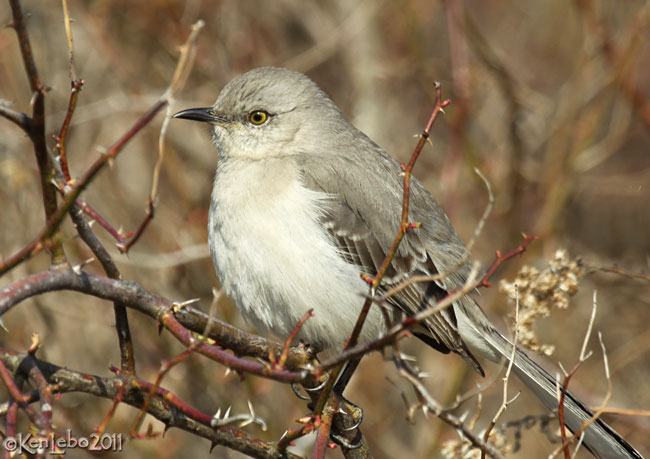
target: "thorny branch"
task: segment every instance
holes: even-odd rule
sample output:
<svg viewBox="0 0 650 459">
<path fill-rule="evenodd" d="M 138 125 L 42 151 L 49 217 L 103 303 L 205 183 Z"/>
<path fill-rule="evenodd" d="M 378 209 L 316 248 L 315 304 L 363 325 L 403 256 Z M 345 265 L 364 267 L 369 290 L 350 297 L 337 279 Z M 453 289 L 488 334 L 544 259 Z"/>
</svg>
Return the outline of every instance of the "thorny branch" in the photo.
<svg viewBox="0 0 650 459">
<path fill-rule="evenodd" d="M 0 275 L 4 274 L 25 260 L 35 255 L 47 247 L 53 248 L 59 243 L 51 240 L 58 230 L 59 226 L 81 193 L 109 161 L 113 160 L 133 137 L 148 124 L 161 109 L 168 104 L 175 91 L 180 88 L 186 69 L 178 70 L 170 86 L 163 96 L 123 135 L 98 158 L 78 180 L 72 180 L 63 187 L 63 202 L 56 208 L 56 197 L 54 197 L 54 208 L 47 213 L 48 219 L 45 227 L 32 241 L 12 256 L 0 262 Z M 153 204 L 151 203 L 146 217 L 134 239 L 138 238 L 153 216 Z M 186 65 L 192 61 L 182 57 L 178 65 Z M 192 41 L 196 39 L 196 34 L 200 28 L 200 24 L 190 37 Z M 122 249 L 127 250 L 134 242 L 125 244 Z M 48 172 L 47 182 L 49 187 L 52 174 Z M 185 52 L 189 54 L 191 47 L 187 47 Z M 44 143 L 43 150 L 47 151 Z M 14 0 L 12 4 L 18 2 Z"/>
<path fill-rule="evenodd" d="M 429 411 L 433 413 L 444 422 L 451 426 L 456 430 L 462 433 L 463 436 L 470 440 L 472 444 L 491 457 L 501 459 L 504 457 L 497 449 L 475 434 L 466 426 L 464 422 L 447 411 L 441 409 L 440 405 L 432 398 L 418 377 L 414 375 L 403 366 L 399 367 L 399 374 L 412 384 L 421 400 Z"/>
<path fill-rule="evenodd" d="M 32 241 L 16 253 L 0 263 L 0 276 L 15 267 L 20 263 L 38 253 L 47 246 L 51 246 L 50 240 L 57 231 L 59 226 L 81 193 L 110 160 L 114 159 L 131 139 L 152 120 L 155 115 L 166 105 L 167 100 L 159 100 L 123 135 L 104 153 L 93 163 L 80 179 L 73 181 L 71 185 L 65 187 L 63 201 L 50 216 L 45 227 L 41 231 Z"/>
<path fill-rule="evenodd" d="M 57 204 L 56 189 L 52 183 L 53 173 L 53 168 L 50 156 L 48 152 L 45 137 L 45 95 L 46 89 L 39 77 L 19 0 L 9 0 L 13 18 L 12 26 L 18 37 L 19 45 L 24 66 L 33 96 L 32 101 L 32 116 L 24 118 L 22 125 L 32 142 L 39 171 L 41 190 L 46 221 L 50 221 L 56 212 Z M 56 265 L 65 262 L 65 256 L 59 237 L 54 237 L 47 247 L 51 251 L 52 263 Z M 58 226 L 53 228 L 49 237 L 54 236 L 57 232 Z M 4 272 L 4 263 L 0 263 L 0 275 Z"/>
<path fill-rule="evenodd" d="M 274 458 L 289 457 L 297 457 L 288 452 L 280 452 L 272 442 L 264 442 L 250 435 L 239 428 L 229 426 L 211 427 L 212 416 L 203 413 L 187 405 L 172 393 L 162 388 L 157 388 L 146 409 L 148 413 L 165 424 L 166 430 L 175 427 L 210 440 L 213 446 L 223 445 L 254 457 Z M 13 373 L 20 372 L 23 366 L 37 367 L 51 386 L 56 388 L 56 393 L 81 392 L 115 401 L 121 393 L 121 402 L 132 406 L 137 409 L 141 409 L 143 403 L 151 389 L 152 384 L 130 377 L 117 376 L 105 377 L 74 371 L 39 360 L 27 354 L 0 349 L 0 362 Z M 9 435 L 14 434 L 7 429 Z"/>
<path fill-rule="evenodd" d="M 4 314 L 14 306 L 25 299 L 43 293 L 60 290 L 72 290 L 115 302 L 119 302 L 146 314 L 155 319 L 166 328 L 181 342 L 188 347 L 198 340 L 175 317 L 176 308 L 173 303 L 166 299 L 145 290 L 135 282 L 111 279 L 107 277 L 81 272 L 77 273 L 74 269 L 64 267 L 29 276 L 0 290 L 0 315 Z M 201 341 L 196 348 L 196 352 L 236 370 L 286 382 L 300 382 L 306 375 L 307 371 L 275 370 L 266 365 L 236 357 L 222 349 Z M 210 328 L 213 333 L 219 328 L 214 326 Z M 269 356 L 267 348 L 264 356 Z M 288 364 L 294 361 L 289 357 Z"/>
</svg>

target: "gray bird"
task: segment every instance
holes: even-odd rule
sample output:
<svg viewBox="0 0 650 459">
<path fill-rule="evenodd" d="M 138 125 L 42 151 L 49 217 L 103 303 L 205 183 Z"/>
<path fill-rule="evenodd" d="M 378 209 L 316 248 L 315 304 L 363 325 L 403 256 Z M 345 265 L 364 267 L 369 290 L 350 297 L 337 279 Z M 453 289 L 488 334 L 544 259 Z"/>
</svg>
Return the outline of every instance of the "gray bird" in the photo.
<svg viewBox="0 0 650 459">
<path fill-rule="evenodd" d="M 351 333 L 369 288 L 360 274 L 374 275 L 383 261 L 400 225 L 403 186 L 398 163 L 346 120 L 337 106 L 318 86 L 303 74 L 280 68 L 257 68 L 236 78 L 225 86 L 213 107 L 184 110 L 173 117 L 210 123 L 218 156 L 209 216 L 209 246 L 215 269 L 225 291 L 258 329 L 270 331 L 280 337 L 286 337 L 306 311 L 313 308 L 315 314 L 301 329 L 299 337 L 319 349 L 341 346 Z M 442 209 L 417 178 L 412 178 L 409 220 L 423 223 L 422 228 L 408 231 L 380 287 L 384 291 L 415 275 L 429 275 L 451 271 L 441 282 L 412 283 L 388 300 L 395 318 L 412 315 L 464 285 L 469 272 L 465 247 Z M 512 346 L 496 329 L 470 294 L 428 319 L 413 334 L 442 353 L 455 352 L 483 375 L 477 356 L 497 363 L 510 358 Z M 512 372 L 550 409 L 557 408 L 555 379 L 518 348 Z M 600 418 L 585 430 L 584 444 L 599 458 L 641 457 L 638 452 Z M 580 401 L 569 394 L 565 403 L 566 424 L 573 432 L 593 416 Z M 361 341 L 375 339 L 386 329 L 379 307 L 373 307 L 363 328 Z"/>
</svg>

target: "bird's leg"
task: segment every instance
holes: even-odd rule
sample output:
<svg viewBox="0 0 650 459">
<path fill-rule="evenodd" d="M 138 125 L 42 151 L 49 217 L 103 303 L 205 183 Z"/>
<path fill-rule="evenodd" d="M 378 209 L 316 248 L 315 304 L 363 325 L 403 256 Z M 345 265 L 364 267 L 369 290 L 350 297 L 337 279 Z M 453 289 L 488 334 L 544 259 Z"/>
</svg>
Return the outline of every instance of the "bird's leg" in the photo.
<svg viewBox="0 0 650 459">
<path fill-rule="evenodd" d="M 333 423 L 333 428 L 330 434 L 330 439 L 343 448 L 348 449 L 355 449 L 361 446 L 362 437 L 360 432 L 357 432 L 352 439 L 350 433 L 359 427 L 363 419 L 363 410 L 358 406 L 346 399 L 343 395 L 344 391 L 360 361 L 360 358 L 348 362 L 342 372 L 333 389 L 334 394 L 340 399 L 339 412 L 334 418 Z"/>
<path fill-rule="evenodd" d="M 351 432 L 359 428 L 363 418 L 363 410 L 359 407 L 346 399 L 342 395 L 361 359 L 356 359 L 348 362 L 341 373 L 332 390 L 334 395 L 339 401 L 339 406 L 338 411 L 334 417 L 332 429 L 330 433 L 330 439 L 343 448 L 349 450 L 359 448 L 362 444 L 363 437 L 360 432 Z M 307 406 L 310 410 L 314 410 L 315 404 L 327 382 L 327 377 L 316 386 L 308 387 L 302 385 L 311 401 Z M 307 399 L 307 397 L 301 393 L 297 385 L 292 385 L 292 388 L 298 397 L 302 399 Z"/>
<path fill-rule="evenodd" d="M 361 423 L 363 418 L 363 410 L 358 406 L 346 399 L 343 395 L 343 393 L 353 374 L 362 359 L 358 358 L 348 362 L 342 372 L 335 384 L 333 390 L 336 395 L 341 399 L 341 409 L 342 413 L 351 417 L 355 421 L 351 425 L 347 425 L 343 428 L 348 431 L 357 429 Z"/>
<path fill-rule="evenodd" d="M 335 384 L 333 391 L 342 397 L 343 392 L 347 386 L 354 372 L 358 366 L 360 362 L 361 358 L 357 358 L 349 361 L 347 363 L 341 374 Z"/>
</svg>

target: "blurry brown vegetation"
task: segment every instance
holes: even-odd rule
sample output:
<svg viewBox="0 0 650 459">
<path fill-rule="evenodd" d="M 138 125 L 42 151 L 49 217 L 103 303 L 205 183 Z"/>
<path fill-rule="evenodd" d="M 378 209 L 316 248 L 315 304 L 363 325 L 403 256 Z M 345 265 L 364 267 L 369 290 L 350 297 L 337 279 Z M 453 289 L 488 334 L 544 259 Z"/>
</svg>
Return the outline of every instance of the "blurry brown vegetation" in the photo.
<svg viewBox="0 0 650 459">
<path fill-rule="evenodd" d="M 616 266 L 630 272 L 649 272 L 650 245 L 650 1 L 553 0 L 542 2 L 491 1 L 358 1 L 145 1 L 70 1 L 77 73 L 85 82 L 70 129 L 67 149 L 72 176 L 78 176 L 160 96 L 170 82 L 180 46 L 196 19 L 206 20 L 199 39 L 195 67 L 183 92 L 176 97 L 175 109 L 211 105 L 223 84 L 248 69 L 264 65 L 284 66 L 307 73 L 337 102 L 349 119 L 399 160 L 406 160 L 431 108 L 435 78 L 452 102 L 433 130 L 433 148 L 426 148 L 414 171 L 442 204 L 461 235 L 468 240 L 487 200 L 482 182 L 471 170 L 477 166 L 491 181 L 497 203 L 474 251 L 474 258 L 490 263 L 495 249 L 507 250 L 519 244 L 521 231 L 540 237 L 520 259 L 508 263 L 498 276 L 511 279 L 522 264 L 544 267 L 560 247 L 590 267 Z M 124 279 L 134 279 L 149 290 L 179 302 L 197 296 L 207 312 L 216 278 L 205 247 L 207 212 L 216 157 L 206 127 L 172 121 L 169 127 L 155 219 L 127 257 L 112 250 Z M 577 358 L 591 309 L 592 289 L 598 289 L 599 309 L 594 328 L 603 332 L 612 372 L 612 408 L 650 409 L 650 290 L 647 282 L 597 270 L 583 278 L 568 310 L 555 311 L 536 326 L 541 342 L 556 345 L 547 367 L 560 360 L 569 368 Z M 63 366 L 101 375 L 120 362 L 111 304 L 74 293 L 55 293 L 32 298 L 3 317 L 9 332 L 0 330 L 0 346 L 25 351 L 35 331 L 43 344 L 38 357 Z M 419 412 L 410 426 L 400 389 L 412 403 L 414 394 L 377 352 L 364 360 L 345 395 L 365 410 L 363 430 L 376 457 L 437 457 L 443 442 L 458 435 L 436 419 L 425 419 Z M 232 405 L 235 412 L 246 412 L 248 399 L 270 427 L 265 434 L 250 426 L 252 434 L 274 440 L 308 409 L 285 385 L 248 375 L 243 382 L 218 365 L 194 355 L 170 371 L 162 385 L 205 413 Z M 0 254 L 3 259 L 24 246 L 44 225 L 37 169 L 28 137 L 8 121 L 0 118 Z M 83 195 L 108 221 L 128 231 L 135 229 L 144 217 L 163 115 L 159 115 L 93 183 Z M 58 132 L 68 104 L 70 77 L 61 3 L 53 0 L 22 1 L 40 78 L 51 90 L 46 94 L 47 138 Z M 460 358 L 440 355 L 415 342 L 404 346 L 431 375 L 426 386 L 444 404 L 475 385 L 478 379 Z M 141 315 L 130 312 L 139 377 L 153 381 L 161 362 L 178 354 L 184 347 Z M 0 98 L 13 103 L 12 110 L 28 112 L 31 95 L 13 30 L 0 30 Z M 54 403 L 54 422 L 80 436 L 91 432 L 110 408 L 110 401 L 69 393 Z M 210 443 L 173 429 L 160 439 L 127 442 L 128 456 L 157 457 L 207 457 Z M 598 406 L 607 388 L 597 340 L 589 344 L 594 353 L 572 380 L 572 390 L 591 405 Z M 650 421 L 643 417 L 607 415 L 606 420 L 645 455 L 650 454 Z M 512 307 L 495 287 L 482 292 L 482 305 L 503 330 Z M 524 432 L 521 449 L 511 457 L 537 457 L 552 448 L 536 427 Z M 49 267 L 49 257 L 42 253 L 3 276 L 1 286 Z M 63 226 L 65 252 L 75 264 L 90 257 L 88 249 L 76 239 L 69 220 Z M 525 392 L 502 418 L 510 421 L 545 409 Z M 108 427 L 111 432 L 126 432 L 137 410 L 121 405 Z M 483 411 L 486 425 L 502 399 L 498 384 L 484 392 Z M 219 303 L 218 316 L 243 328 L 248 327 L 230 301 Z M 0 24 L 12 22 L 7 2 L 1 1 Z M 213 457 L 237 457 L 236 453 L 217 447 Z M 107 247 L 114 247 L 109 234 L 95 230 Z M 475 412 L 475 402 L 470 400 L 459 411 Z M 95 262 L 84 269 L 101 273 Z"/>
</svg>

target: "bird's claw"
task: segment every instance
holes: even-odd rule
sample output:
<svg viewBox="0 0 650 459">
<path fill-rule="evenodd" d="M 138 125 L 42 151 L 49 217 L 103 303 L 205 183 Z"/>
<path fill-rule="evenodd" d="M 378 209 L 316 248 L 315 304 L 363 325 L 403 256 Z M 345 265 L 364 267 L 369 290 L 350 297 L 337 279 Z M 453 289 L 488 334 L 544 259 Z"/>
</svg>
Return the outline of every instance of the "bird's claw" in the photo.
<svg viewBox="0 0 650 459">
<path fill-rule="evenodd" d="M 299 399 L 304 400 L 311 400 L 310 397 L 305 395 L 301 393 L 300 389 L 300 385 L 297 383 L 291 383 L 291 387 L 294 393 Z"/>
<path fill-rule="evenodd" d="M 361 424 L 363 420 L 363 410 L 358 406 L 351 402 L 346 399 L 342 398 L 341 405 L 342 409 L 340 411 L 340 415 L 346 415 L 350 417 L 354 420 L 354 424 L 350 426 L 343 427 L 342 430 L 347 431 L 352 431 L 358 428 Z"/>
<path fill-rule="evenodd" d="M 342 436 L 333 432 L 330 432 L 330 439 L 339 446 L 348 450 L 352 450 L 357 449 L 363 445 L 361 441 L 352 442 L 348 440 Z"/>
<path fill-rule="evenodd" d="M 330 439 L 341 447 L 349 450 L 353 450 L 362 446 L 362 436 L 358 429 L 363 419 L 363 410 L 359 407 L 341 396 L 341 398 L 338 411 L 334 419 L 333 429 L 330 433 Z M 353 440 L 348 440 L 346 433 L 357 430 Z M 340 432 L 344 435 L 335 432 Z"/>
<path fill-rule="evenodd" d="M 323 389 L 325 386 L 329 378 L 329 374 L 325 374 L 325 377 L 321 383 L 317 386 L 312 388 L 308 388 L 303 386 L 306 391 L 311 392 L 317 392 Z"/>
</svg>

